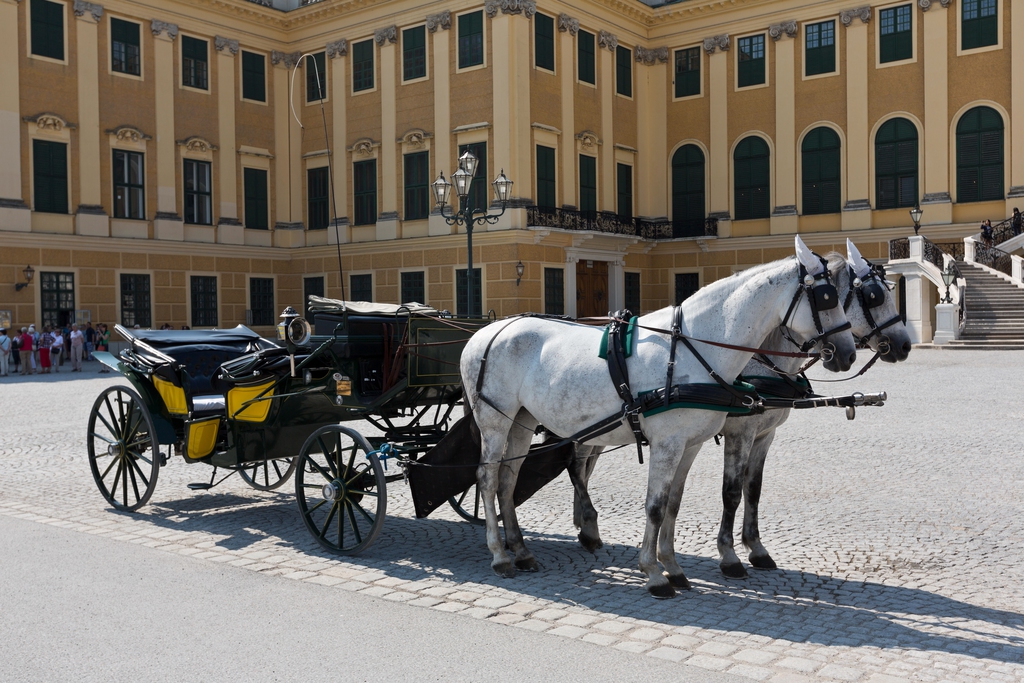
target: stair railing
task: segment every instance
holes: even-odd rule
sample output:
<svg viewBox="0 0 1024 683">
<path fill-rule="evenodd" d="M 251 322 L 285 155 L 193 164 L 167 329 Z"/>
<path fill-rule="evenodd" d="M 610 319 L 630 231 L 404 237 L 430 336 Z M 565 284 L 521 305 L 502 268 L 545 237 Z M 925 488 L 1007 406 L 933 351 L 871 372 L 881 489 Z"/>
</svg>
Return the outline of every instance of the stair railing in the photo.
<svg viewBox="0 0 1024 683">
<path fill-rule="evenodd" d="M 981 242 L 975 241 L 974 248 L 974 262 L 979 263 L 1004 274 L 1012 277 L 1012 260 L 1010 254 L 994 246 L 990 247 Z"/>
</svg>

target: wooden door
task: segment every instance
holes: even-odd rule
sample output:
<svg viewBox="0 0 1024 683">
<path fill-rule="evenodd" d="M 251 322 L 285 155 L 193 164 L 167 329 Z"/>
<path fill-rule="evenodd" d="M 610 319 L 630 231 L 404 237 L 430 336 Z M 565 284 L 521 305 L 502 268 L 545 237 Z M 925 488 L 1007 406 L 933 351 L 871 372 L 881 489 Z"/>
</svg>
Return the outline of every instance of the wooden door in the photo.
<svg viewBox="0 0 1024 683">
<path fill-rule="evenodd" d="M 608 315 L 608 293 L 609 289 L 608 268 L 608 263 L 603 261 L 582 260 L 577 262 L 576 278 L 577 286 L 577 317 L 595 317 Z"/>
</svg>

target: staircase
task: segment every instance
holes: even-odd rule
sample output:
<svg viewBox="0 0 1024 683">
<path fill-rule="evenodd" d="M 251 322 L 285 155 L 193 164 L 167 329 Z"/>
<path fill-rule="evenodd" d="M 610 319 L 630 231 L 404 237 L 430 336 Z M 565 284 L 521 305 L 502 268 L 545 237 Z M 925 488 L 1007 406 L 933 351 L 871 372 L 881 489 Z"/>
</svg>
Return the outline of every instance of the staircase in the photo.
<svg viewBox="0 0 1024 683">
<path fill-rule="evenodd" d="M 958 265 L 966 281 L 965 301 L 966 320 L 961 339 L 949 342 L 945 348 L 1024 350 L 1024 291 L 1012 284 L 983 269 L 963 261 L 957 261 Z"/>
</svg>

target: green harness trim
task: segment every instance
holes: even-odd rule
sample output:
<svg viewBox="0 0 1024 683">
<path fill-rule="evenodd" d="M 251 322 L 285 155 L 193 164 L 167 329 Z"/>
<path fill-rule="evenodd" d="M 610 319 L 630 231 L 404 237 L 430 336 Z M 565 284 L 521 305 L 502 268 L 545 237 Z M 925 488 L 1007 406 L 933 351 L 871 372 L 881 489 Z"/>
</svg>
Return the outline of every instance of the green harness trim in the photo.
<svg viewBox="0 0 1024 683">
<path fill-rule="evenodd" d="M 747 415 L 752 413 L 751 408 L 731 405 L 734 396 L 726 392 L 718 383 L 693 383 L 684 385 L 675 385 L 674 390 L 681 390 L 687 394 L 687 399 L 699 397 L 702 393 L 706 396 L 717 394 L 724 403 L 713 403 L 690 400 L 671 400 L 667 408 L 660 400 L 658 406 L 641 413 L 645 417 L 650 417 L 674 409 L 689 409 L 706 410 L 741 415 Z M 733 383 L 733 387 L 746 393 L 757 394 L 754 386 L 745 382 L 738 380 Z M 663 389 L 641 392 L 637 397 L 641 400 L 645 397 L 656 392 L 663 392 Z M 690 387 L 697 390 L 690 392 Z"/>
<path fill-rule="evenodd" d="M 624 335 L 622 335 L 622 350 L 625 358 L 630 357 L 633 353 L 637 340 L 636 327 L 639 316 L 633 316 L 630 320 Z M 610 324 L 604 328 L 599 351 L 599 357 L 603 359 L 607 359 L 608 351 L 608 343 Z"/>
</svg>

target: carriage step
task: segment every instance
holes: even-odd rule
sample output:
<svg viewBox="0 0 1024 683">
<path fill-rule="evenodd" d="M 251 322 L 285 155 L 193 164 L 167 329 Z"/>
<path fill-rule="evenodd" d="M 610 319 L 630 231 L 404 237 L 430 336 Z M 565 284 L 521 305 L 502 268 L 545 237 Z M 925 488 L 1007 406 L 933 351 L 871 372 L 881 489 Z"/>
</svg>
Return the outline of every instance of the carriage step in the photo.
<svg viewBox="0 0 1024 683">
<path fill-rule="evenodd" d="M 187 484 L 187 487 L 191 490 L 207 490 L 213 487 L 213 484 L 206 482 L 195 482 Z"/>
</svg>

